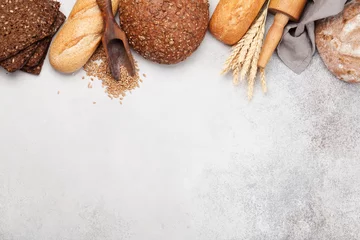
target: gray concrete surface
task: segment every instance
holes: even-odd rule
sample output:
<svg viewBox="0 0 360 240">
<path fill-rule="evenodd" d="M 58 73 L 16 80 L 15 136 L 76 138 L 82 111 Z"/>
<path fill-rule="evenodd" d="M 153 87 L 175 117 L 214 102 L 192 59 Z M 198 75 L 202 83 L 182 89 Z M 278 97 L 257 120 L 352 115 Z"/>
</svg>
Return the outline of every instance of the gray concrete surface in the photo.
<svg viewBox="0 0 360 240">
<path fill-rule="evenodd" d="M 39 78 L 20 73 L 10 76 L 0 70 L 0 240 L 7 240 L 195 240 L 292 239 L 341 240 L 360 239 L 360 127 L 360 87 L 338 81 L 328 73 L 319 57 L 315 56 L 309 68 L 301 75 L 293 74 L 274 56 L 267 71 L 269 92 L 265 97 L 257 84 L 254 100 L 248 104 L 244 84 L 237 87 L 232 86 L 230 77 L 222 77 L 218 74 L 229 50 L 208 35 L 200 49 L 187 61 L 175 67 L 165 67 L 150 63 L 137 56 L 141 70 L 147 74 L 144 84 L 125 99 L 123 106 L 108 99 L 96 81 L 93 89 L 87 89 L 87 80 L 81 80 L 82 72 L 67 76 L 58 74 L 46 63 L 45 70 Z M 72 3 L 62 6 L 68 14 Z"/>
</svg>

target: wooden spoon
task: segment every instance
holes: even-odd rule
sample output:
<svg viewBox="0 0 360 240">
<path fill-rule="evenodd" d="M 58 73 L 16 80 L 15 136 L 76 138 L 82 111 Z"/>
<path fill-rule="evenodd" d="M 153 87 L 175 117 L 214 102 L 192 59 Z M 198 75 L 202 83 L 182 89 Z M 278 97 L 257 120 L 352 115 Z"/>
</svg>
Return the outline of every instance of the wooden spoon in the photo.
<svg viewBox="0 0 360 240">
<path fill-rule="evenodd" d="M 124 66 L 130 75 L 133 76 L 135 75 L 135 66 L 133 57 L 131 53 L 127 38 L 124 31 L 120 27 L 116 22 L 113 15 L 112 11 L 112 7 L 111 0 L 97 0 L 97 3 L 102 13 L 105 25 L 105 30 L 102 39 L 102 41 L 109 64 L 111 73 L 116 80 L 120 80 L 121 75 L 120 72 L 121 66 Z"/>
</svg>

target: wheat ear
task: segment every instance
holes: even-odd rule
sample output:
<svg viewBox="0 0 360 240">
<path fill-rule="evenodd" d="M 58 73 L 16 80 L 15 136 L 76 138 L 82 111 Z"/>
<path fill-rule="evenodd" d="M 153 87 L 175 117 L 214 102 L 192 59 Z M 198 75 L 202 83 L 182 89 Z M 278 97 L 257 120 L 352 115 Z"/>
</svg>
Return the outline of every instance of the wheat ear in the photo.
<svg viewBox="0 0 360 240">
<path fill-rule="evenodd" d="M 240 41 L 234 46 L 232 48 L 231 54 L 224 64 L 224 69 L 222 72 L 223 75 L 231 70 L 233 71 L 235 70 L 240 66 L 241 68 L 243 64 L 249 50 L 254 43 L 254 38 L 256 38 L 256 36 L 264 20 L 264 16 L 265 15 L 261 14 Z M 234 79 L 234 83 L 238 82 L 238 81 Z"/>
<path fill-rule="evenodd" d="M 266 18 L 263 19 L 263 24 L 262 24 L 258 33 L 256 37 L 256 43 L 257 43 L 249 71 L 249 80 L 248 99 L 251 100 L 253 96 L 253 91 L 256 77 L 258 68 L 257 64 L 259 59 L 260 53 L 262 47 L 265 30 L 265 22 Z"/>
<path fill-rule="evenodd" d="M 265 27 L 265 23 L 267 14 L 267 10 L 264 9 L 260 16 L 254 25 L 257 28 L 253 30 L 257 32 L 256 33 L 253 39 L 249 50 L 245 58 L 245 60 L 243 64 L 241 74 L 241 78 L 245 78 L 247 74 L 250 70 L 251 64 L 255 64 L 257 65 L 257 62 L 253 63 L 253 58 L 255 57 L 259 58 L 256 56 L 260 54 L 260 52 L 263 40 L 264 33 Z"/>
<path fill-rule="evenodd" d="M 265 24 L 267 16 L 268 8 L 270 0 L 267 0 L 260 13 L 250 28 L 241 40 L 234 46 L 232 48 L 231 54 L 224 64 L 224 69 L 222 72 L 223 74 L 233 70 L 233 83 L 238 85 L 239 81 L 239 75 L 243 80 L 248 74 L 248 97 L 250 100 L 253 96 L 253 91 L 258 68 L 257 65 L 263 41 L 265 29 Z M 262 79 L 263 90 L 266 89 L 266 81 L 264 86 L 264 83 Z M 263 73 L 261 77 L 265 78 Z"/>
<path fill-rule="evenodd" d="M 225 74 L 231 70 L 233 70 L 235 59 L 237 59 L 238 56 L 241 49 L 243 48 L 244 44 L 244 39 L 241 39 L 238 43 L 231 48 L 231 54 L 227 60 L 226 61 L 224 65 L 224 71 L 223 69 L 222 74 Z"/>
<path fill-rule="evenodd" d="M 266 93 L 267 91 L 267 86 L 265 74 L 265 70 L 264 68 L 260 68 L 260 76 L 262 88 L 263 92 Z"/>
</svg>

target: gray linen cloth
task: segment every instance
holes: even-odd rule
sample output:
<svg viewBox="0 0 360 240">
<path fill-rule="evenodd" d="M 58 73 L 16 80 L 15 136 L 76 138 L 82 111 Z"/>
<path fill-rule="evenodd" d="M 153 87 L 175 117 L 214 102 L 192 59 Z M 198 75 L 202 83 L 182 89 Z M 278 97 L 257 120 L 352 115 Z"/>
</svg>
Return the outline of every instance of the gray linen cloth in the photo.
<svg viewBox="0 0 360 240">
<path fill-rule="evenodd" d="M 347 0 L 310 0 L 305 9 L 302 17 L 299 23 L 290 23 L 285 29 L 283 37 L 278 46 L 277 51 L 280 58 L 290 69 L 299 74 L 307 68 L 316 50 L 315 41 L 315 21 L 331 16 L 336 15 L 342 11 Z"/>
</svg>

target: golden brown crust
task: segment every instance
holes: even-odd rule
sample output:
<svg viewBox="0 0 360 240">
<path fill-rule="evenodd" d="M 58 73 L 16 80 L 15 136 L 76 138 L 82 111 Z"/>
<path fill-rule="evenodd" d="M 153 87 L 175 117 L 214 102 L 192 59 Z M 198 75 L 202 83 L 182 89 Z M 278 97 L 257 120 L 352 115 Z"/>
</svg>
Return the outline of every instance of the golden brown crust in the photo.
<svg viewBox="0 0 360 240">
<path fill-rule="evenodd" d="M 220 0 L 211 18 L 209 28 L 210 32 L 219 40 L 228 45 L 233 45 L 237 43 L 245 34 L 258 14 L 265 1 L 265 0 Z"/>
<path fill-rule="evenodd" d="M 71 73 L 76 71 L 83 67 L 95 51 L 101 41 L 102 33 L 104 28 L 103 19 L 100 10 L 97 5 L 96 0 L 77 0 L 72 10 L 68 19 L 52 42 L 50 49 L 49 57 L 51 65 L 57 70 L 64 73 Z M 113 12 L 116 13 L 118 6 L 119 0 L 112 0 Z"/>
<path fill-rule="evenodd" d="M 185 59 L 193 53 L 200 44 L 204 37 L 207 29 L 209 18 L 209 5 L 207 0 L 136 0 L 122 0 L 120 3 L 120 23 L 128 38 L 130 44 L 139 54 L 148 59 L 163 64 L 172 64 L 177 63 Z"/>
<path fill-rule="evenodd" d="M 356 0 L 347 4 L 343 12 L 336 16 L 319 21 L 316 25 L 316 45 L 320 55 L 328 69 L 338 78 L 346 82 L 353 83 L 360 82 L 360 46 L 359 42 L 360 36 L 360 0 Z"/>
</svg>

